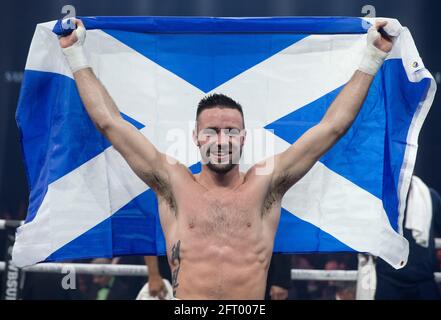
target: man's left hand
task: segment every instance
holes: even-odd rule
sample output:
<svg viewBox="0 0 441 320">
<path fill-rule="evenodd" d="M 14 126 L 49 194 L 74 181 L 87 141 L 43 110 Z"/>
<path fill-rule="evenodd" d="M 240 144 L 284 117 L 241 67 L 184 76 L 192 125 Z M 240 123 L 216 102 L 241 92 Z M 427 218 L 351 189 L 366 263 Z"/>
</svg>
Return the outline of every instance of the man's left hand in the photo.
<svg viewBox="0 0 441 320">
<path fill-rule="evenodd" d="M 378 21 L 375 23 L 375 27 L 381 36 L 377 37 L 373 43 L 374 46 L 384 52 L 390 52 L 393 46 L 393 44 L 392 37 L 387 34 L 384 29 L 388 22 L 386 21 Z"/>
</svg>

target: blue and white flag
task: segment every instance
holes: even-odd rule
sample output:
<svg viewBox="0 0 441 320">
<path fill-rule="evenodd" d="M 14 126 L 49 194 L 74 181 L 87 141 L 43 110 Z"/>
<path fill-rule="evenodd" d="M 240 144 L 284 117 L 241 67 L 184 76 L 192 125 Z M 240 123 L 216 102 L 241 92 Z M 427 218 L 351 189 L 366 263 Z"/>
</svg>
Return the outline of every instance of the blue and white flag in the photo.
<svg viewBox="0 0 441 320">
<path fill-rule="evenodd" d="M 374 19 L 327 17 L 274 18 L 82 17 L 87 30 L 85 50 L 91 66 L 116 103 L 125 119 L 133 124 L 161 151 L 172 155 L 196 172 L 200 170 L 198 150 L 191 139 L 197 104 L 206 94 L 214 92 L 227 94 L 242 104 L 248 133 L 240 169 L 244 171 L 257 161 L 284 150 L 311 127 L 318 123 L 333 100 L 357 68 L 366 45 L 366 31 Z M 71 72 L 61 50 L 57 36 L 62 31 L 60 22 L 54 21 L 37 25 L 26 65 L 17 114 L 30 191 L 30 201 L 26 223 L 18 229 L 13 254 L 17 266 L 31 265 L 38 262 L 138 254 L 153 255 L 165 253 L 165 241 L 159 221 L 156 198 L 152 190 L 135 175 L 121 156 L 95 128 L 82 104 Z M 416 158 L 418 135 L 433 100 L 436 89 L 435 81 L 422 62 L 409 31 L 393 19 L 388 19 L 389 32 L 397 36 L 393 50 L 375 78 L 360 114 L 349 131 L 284 197 L 274 251 L 288 253 L 351 251 L 368 252 L 385 260 L 397 269 L 407 262 L 408 244 L 401 234 L 405 201 Z"/>
</svg>

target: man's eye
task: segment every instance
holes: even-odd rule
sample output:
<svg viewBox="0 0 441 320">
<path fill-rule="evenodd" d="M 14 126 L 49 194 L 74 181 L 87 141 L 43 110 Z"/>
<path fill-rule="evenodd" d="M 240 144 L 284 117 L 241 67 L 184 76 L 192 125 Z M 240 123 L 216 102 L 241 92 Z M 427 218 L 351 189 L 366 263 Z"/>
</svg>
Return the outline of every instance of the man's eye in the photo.
<svg viewBox="0 0 441 320">
<path fill-rule="evenodd" d="M 236 136 L 240 135 L 240 130 L 238 129 L 231 129 L 227 131 L 227 135 L 232 136 Z"/>
<path fill-rule="evenodd" d="M 204 129 L 206 130 L 202 130 L 202 134 L 205 136 L 214 136 L 216 135 L 216 131 L 212 129 Z"/>
</svg>

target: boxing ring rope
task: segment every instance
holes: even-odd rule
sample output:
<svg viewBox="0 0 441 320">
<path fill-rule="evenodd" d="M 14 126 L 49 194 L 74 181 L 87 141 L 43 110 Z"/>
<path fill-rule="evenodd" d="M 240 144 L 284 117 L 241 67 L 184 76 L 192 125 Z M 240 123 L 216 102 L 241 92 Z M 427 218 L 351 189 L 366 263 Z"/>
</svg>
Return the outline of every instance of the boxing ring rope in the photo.
<svg viewBox="0 0 441 320">
<path fill-rule="evenodd" d="M 72 263 L 42 263 L 24 268 L 22 270 L 26 272 L 57 273 L 62 273 L 66 274 L 72 272 L 79 274 L 101 275 L 118 276 L 147 276 L 148 272 L 147 267 L 142 265 L 128 265 L 106 264 Z M 320 270 L 298 269 L 291 269 L 291 280 L 335 281 L 357 281 L 358 270 Z M 23 223 L 22 221 L 10 220 L 0 220 L 0 229 L 4 229 L 8 225 L 17 226 Z M 435 240 L 435 248 L 441 249 L 441 237 Z M 441 271 L 435 274 L 436 282 L 441 282 Z M 0 260 L 0 271 L 4 271 L 6 262 Z"/>
<path fill-rule="evenodd" d="M 24 223 L 24 221 L 18 220 L 8 220 L 0 219 L 0 230 L 6 229 L 7 226 L 14 227 L 18 227 Z"/>
<path fill-rule="evenodd" d="M 66 274 L 72 272 L 79 274 L 99 275 L 118 276 L 148 276 L 148 270 L 146 266 L 140 265 L 124 265 L 102 264 L 68 263 L 41 263 L 39 264 L 23 268 L 22 270 L 26 272 L 57 273 L 62 273 Z M 333 281 L 357 281 L 358 270 L 320 270 L 298 269 L 291 269 L 291 280 Z M 437 282 L 441 282 L 441 272 L 435 273 L 435 278 Z M 0 271 L 4 271 L 5 266 L 5 262 L 0 261 Z"/>
</svg>

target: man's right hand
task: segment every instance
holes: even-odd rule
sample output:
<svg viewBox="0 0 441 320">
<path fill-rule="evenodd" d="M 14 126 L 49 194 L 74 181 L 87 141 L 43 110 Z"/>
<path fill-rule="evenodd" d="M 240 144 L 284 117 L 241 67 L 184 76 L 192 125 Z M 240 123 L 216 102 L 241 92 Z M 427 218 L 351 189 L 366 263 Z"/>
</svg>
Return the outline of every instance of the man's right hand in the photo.
<svg viewBox="0 0 441 320">
<path fill-rule="evenodd" d="M 89 67 L 87 59 L 83 49 L 83 45 L 85 41 L 86 35 L 86 30 L 81 20 L 72 18 L 72 22 L 75 24 L 76 28 L 71 34 L 64 36 L 60 37 L 59 42 L 64 54 L 73 73 L 79 70 Z"/>
<path fill-rule="evenodd" d="M 67 35 L 60 37 L 59 41 L 60 45 L 62 48 L 66 48 L 71 46 L 78 41 L 78 32 L 82 32 L 81 28 L 85 30 L 84 24 L 83 23 L 80 19 L 72 18 L 71 17 L 71 21 L 75 24 L 76 28 L 73 32 L 68 35 Z"/>
</svg>

